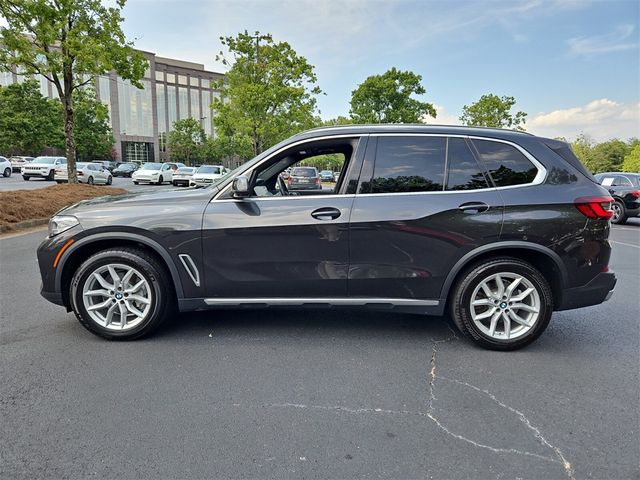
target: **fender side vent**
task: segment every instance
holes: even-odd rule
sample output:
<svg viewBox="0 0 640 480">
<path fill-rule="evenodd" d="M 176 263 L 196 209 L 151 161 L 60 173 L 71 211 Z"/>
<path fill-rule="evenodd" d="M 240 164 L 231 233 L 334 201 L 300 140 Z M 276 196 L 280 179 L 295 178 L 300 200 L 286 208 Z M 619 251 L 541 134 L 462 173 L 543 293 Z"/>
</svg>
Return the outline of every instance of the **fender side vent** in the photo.
<svg viewBox="0 0 640 480">
<path fill-rule="evenodd" d="M 192 258 L 187 254 L 179 254 L 178 256 L 182 263 L 185 269 L 192 280 L 194 282 L 195 286 L 200 287 L 200 279 L 199 272 Z"/>
</svg>

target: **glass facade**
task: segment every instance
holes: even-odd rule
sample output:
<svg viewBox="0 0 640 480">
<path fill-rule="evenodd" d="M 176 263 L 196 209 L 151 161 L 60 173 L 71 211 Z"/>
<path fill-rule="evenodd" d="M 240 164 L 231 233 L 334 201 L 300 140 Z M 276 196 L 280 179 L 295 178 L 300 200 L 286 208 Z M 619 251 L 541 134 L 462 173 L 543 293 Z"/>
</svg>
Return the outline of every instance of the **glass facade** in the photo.
<svg viewBox="0 0 640 480">
<path fill-rule="evenodd" d="M 190 113 L 191 118 L 195 118 L 199 121 L 201 121 L 203 115 L 200 114 L 199 90 L 191 88 L 190 93 L 190 109 L 191 115 Z"/>
<path fill-rule="evenodd" d="M 178 91 L 179 99 L 179 117 L 181 120 L 189 117 L 188 102 L 189 102 L 188 95 L 188 91 L 186 87 L 179 87 Z"/>
<path fill-rule="evenodd" d="M 199 87 L 199 79 L 196 77 L 192 77 L 194 76 L 190 77 L 190 85 L 194 87 Z"/>
<path fill-rule="evenodd" d="M 207 135 L 212 135 L 212 121 L 211 98 L 211 92 L 208 90 L 202 90 L 202 107 L 203 127 Z"/>
<path fill-rule="evenodd" d="M 98 93 L 100 101 L 107 106 L 109 115 L 109 119 L 111 120 L 111 109 L 110 86 L 110 78 L 101 76 L 98 79 Z"/>
<path fill-rule="evenodd" d="M 136 142 L 122 141 L 122 158 L 124 162 L 136 163 L 139 164 L 147 162 L 154 162 L 154 144 L 149 142 Z"/>
<path fill-rule="evenodd" d="M 146 136 L 153 137 L 152 107 L 151 86 L 151 81 L 142 80 L 143 89 L 139 89 L 132 85 L 129 81 L 118 79 L 118 94 L 120 129 L 120 133 L 124 135 Z"/>
<path fill-rule="evenodd" d="M 164 72 L 160 71 L 156 71 L 155 74 L 155 80 L 158 82 L 164 82 Z"/>
<path fill-rule="evenodd" d="M 7 86 L 13 83 L 13 73 L 10 71 L 0 71 L 0 86 Z"/>
<path fill-rule="evenodd" d="M 175 83 L 175 74 L 169 73 L 167 73 L 166 76 L 166 82 L 169 83 Z"/>
<path fill-rule="evenodd" d="M 187 76 L 185 75 L 178 75 L 178 83 L 181 85 L 187 85 Z"/>
<path fill-rule="evenodd" d="M 157 115 L 158 133 L 167 132 L 166 117 L 166 106 L 165 89 L 165 85 L 157 82 L 156 87 L 156 95 Z"/>
<path fill-rule="evenodd" d="M 172 85 L 167 85 L 167 107 L 168 113 L 169 131 L 173 126 L 173 125 L 177 120 L 177 105 L 176 88 Z"/>
</svg>

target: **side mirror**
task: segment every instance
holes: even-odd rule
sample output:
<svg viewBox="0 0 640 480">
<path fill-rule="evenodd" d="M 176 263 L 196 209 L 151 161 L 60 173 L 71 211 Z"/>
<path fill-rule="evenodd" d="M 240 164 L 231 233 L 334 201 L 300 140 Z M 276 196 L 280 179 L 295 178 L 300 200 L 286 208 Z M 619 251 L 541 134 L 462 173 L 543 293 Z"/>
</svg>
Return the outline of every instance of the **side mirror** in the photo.
<svg viewBox="0 0 640 480">
<path fill-rule="evenodd" d="M 240 175 L 234 179 L 232 184 L 233 198 L 245 198 L 250 195 L 249 178 L 243 175 Z"/>
</svg>

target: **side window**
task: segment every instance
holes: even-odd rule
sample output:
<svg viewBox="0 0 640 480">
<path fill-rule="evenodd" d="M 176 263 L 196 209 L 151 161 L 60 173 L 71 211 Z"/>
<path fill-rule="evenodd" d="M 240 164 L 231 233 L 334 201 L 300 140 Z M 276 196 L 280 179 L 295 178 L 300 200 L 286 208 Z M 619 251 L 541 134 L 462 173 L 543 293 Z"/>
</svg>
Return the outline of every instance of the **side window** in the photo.
<svg viewBox="0 0 640 480">
<path fill-rule="evenodd" d="M 380 136 L 379 136 L 373 176 L 369 193 L 392 193 L 438 191 L 443 191 L 446 148 L 446 138 L 442 137 L 414 136 Z"/>
<path fill-rule="evenodd" d="M 461 190 L 480 189 L 489 187 L 486 179 L 465 139 L 461 138 L 449 138 L 448 142 L 447 181 L 445 190 Z"/>
<path fill-rule="evenodd" d="M 627 177 L 618 175 L 614 177 L 613 187 L 614 186 L 618 186 L 631 187 L 632 185 L 630 181 Z"/>
<path fill-rule="evenodd" d="M 517 149 L 511 145 L 495 141 L 474 139 L 473 143 L 479 154 L 482 161 L 489 172 L 494 182 L 497 187 L 517 185 L 531 183 L 537 175 L 537 168 Z"/>
</svg>

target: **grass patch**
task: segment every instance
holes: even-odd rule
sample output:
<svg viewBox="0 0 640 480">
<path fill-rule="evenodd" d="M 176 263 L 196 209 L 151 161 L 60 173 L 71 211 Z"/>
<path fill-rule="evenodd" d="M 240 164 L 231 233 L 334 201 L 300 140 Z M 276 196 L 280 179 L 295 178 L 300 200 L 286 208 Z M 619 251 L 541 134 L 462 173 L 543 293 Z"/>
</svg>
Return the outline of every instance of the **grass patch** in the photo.
<svg viewBox="0 0 640 480">
<path fill-rule="evenodd" d="M 116 195 L 128 193 L 126 190 L 107 186 L 59 184 L 45 188 L 29 190 L 19 190 L 4 192 L 0 192 L 0 231 L 12 231 L 19 222 L 25 222 L 30 220 L 47 219 L 63 207 L 85 199 L 108 195 Z"/>
</svg>

